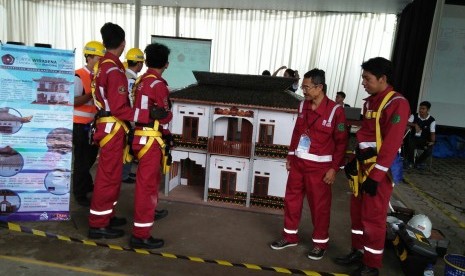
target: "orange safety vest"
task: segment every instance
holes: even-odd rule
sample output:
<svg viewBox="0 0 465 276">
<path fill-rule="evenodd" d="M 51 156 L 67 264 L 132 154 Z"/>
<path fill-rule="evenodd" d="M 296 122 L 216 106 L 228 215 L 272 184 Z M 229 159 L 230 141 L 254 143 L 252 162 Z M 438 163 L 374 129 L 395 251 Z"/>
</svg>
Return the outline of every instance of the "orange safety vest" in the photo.
<svg viewBox="0 0 465 276">
<path fill-rule="evenodd" d="M 80 106 L 74 106 L 73 123 L 86 124 L 90 123 L 93 121 L 96 111 L 96 107 L 91 99 L 90 101 Z M 89 71 L 83 68 L 82 68 L 75 71 L 75 74 L 81 79 L 83 86 L 85 94 L 91 94 L 91 84 L 92 80 Z"/>
</svg>

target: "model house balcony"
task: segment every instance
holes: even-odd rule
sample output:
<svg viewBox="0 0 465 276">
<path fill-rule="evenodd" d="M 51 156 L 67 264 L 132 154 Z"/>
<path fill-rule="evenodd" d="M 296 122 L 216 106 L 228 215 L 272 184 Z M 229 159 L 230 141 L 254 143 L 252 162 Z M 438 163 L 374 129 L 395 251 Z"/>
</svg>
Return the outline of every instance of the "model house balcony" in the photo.
<svg viewBox="0 0 465 276">
<path fill-rule="evenodd" d="M 175 146 L 177 147 L 181 147 L 186 148 L 198 150 L 207 150 L 208 138 L 206 137 L 196 137 L 195 139 L 191 138 L 187 139 L 182 135 L 178 134 L 173 134 L 173 138 L 175 142 Z"/>
<path fill-rule="evenodd" d="M 208 152 L 211 154 L 216 154 L 233 156 L 244 157 L 250 157 L 251 153 L 251 143 L 244 143 L 233 141 L 225 141 L 221 139 L 214 139 L 210 138 L 208 141 Z"/>
</svg>

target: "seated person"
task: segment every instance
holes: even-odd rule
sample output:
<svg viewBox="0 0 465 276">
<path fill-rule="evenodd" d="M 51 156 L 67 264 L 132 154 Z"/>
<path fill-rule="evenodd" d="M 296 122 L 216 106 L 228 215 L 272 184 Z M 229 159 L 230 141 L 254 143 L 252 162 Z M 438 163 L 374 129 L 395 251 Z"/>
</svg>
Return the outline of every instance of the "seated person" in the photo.
<svg viewBox="0 0 465 276">
<path fill-rule="evenodd" d="M 340 91 L 336 93 L 336 95 L 335 102 L 340 105 L 344 107 L 350 107 L 350 105 L 349 105 L 345 103 L 344 104 L 345 97 L 346 99 L 346 94 L 344 92 Z"/>
<path fill-rule="evenodd" d="M 426 159 L 432 155 L 433 146 L 435 142 L 436 138 L 435 134 L 436 120 L 428 113 L 431 107 L 431 103 L 427 101 L 420 102 L 418 113 L 411 115 L 408 121 L 408 125 L 410 128 L 410 135 L 406 136 L 407 142 L 407 158 L 409 163 L 409 167 L 415 164 L 419 167 L 423 167 Z M 423 150 L 422 154 L 415 160 L 414 153 L 415 149 L 419 149 Z"/>
</svg>

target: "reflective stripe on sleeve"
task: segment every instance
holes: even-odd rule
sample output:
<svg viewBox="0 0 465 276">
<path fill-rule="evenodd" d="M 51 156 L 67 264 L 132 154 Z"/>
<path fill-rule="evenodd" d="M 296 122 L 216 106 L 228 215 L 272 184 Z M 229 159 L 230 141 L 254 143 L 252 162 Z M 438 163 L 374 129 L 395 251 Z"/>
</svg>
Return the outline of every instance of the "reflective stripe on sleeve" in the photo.
<svg viewBox="0 0 465 276">
<path fill-rule="evenodd" d="M 297 234 L 298 232 L 298 230 L 291 230 L 284 228 L 284 232 L 288 234 Z"/>
<path fill-rule="evenodd" d="M 327 243 L 329 240 L 329 238 L 325 239 L 313 239 L 312 238 L 313 242 L 318 243 Z"/>
<path fill-rule="evenodd" d="M 390 169 L 389 168 L 382 166 L 378 164 L 376 164 L 375 167 L 376 168 L 382 171 L 386 172 Z"/>
<path fill-rule="evenodd" d="M 90 209 L 90 213 L 94 215 L 98 215 L 100 216 L 110 214 L 113 212 L 113 209 L 102 211 L 97 211 Z"/>
<path fill-rule="evenodd" d="M 363 235 L 363 231 L 361 230 L 357 230 L 353 229 L 351 230 L 352 234 L 361 235 Z"/>
<path fill-rule="evenodd" d="M 383 254 L 384 249 L 383 251 L 383 249 L 379 250 L 373 249 L 366 246 L 364 246 L 365 251 L 367 251 L 373 254 Z"/>
<path fill-rule="evenodd" d="M 153 224 L 153 222 L 149 223 L 138 223 L 134 222 L 134 226 L 137 227 L 151 227 Z"/>
<path fill-rule="evenodd" d="M 295 154 L 298 157 L 302 159 L 318 162 L 331 162 L 332 160 L 332 155 L 324 155 L 320 156 L 313 154 L 308 153 L 299 151 L 296 151 Z"/>
</svg>

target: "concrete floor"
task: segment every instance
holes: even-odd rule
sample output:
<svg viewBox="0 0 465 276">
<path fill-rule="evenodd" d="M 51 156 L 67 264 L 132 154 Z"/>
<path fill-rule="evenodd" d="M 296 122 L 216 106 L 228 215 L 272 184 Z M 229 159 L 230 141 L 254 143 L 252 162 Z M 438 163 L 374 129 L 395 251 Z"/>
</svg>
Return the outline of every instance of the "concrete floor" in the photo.
<svg viewBox="0 0 465 276">
<path fill-rule="evenodd" d="M 0 227 L 0 275 L 75 275 L 91 274 L 104 275 L 276 275 L 278 269 L 265 270 L 272 267 L 292 269 L 298 274 L 317 275 L 333 275 L 323 273 L 349 273 L 353 268 L 342 267 L 333 263 L 332 258 L 348 252 L 350 245 L 349 193 L 346 181 L 341 171 L 333 189 L 333 199 L 330 235 L 330 247 L 323 259 L 319 261 L 312 261 L 306 257 L 310 247 L 311 223 L 308 208 L 305 207 L 300 229 L 301 242 L 298 246 L 277 251 L 269 249 L 269 243 L 280 237 L 283 224 L 282 211 L 243 207 L 233 205 L 204 203 L 200 197 L 189 198 L 184 195 L 192 192 L 179 191 L 177 196 L 165 197 L 161 194 L 159 208 L 169 209 L 169 215 L 156 223 L 152 233 L 154 237 L 165 239 L 165 247 L 150 254 L 138 253 L 128 249 L 129 234 L 122 238 L 111 240 L 97 240 L 102 246 L 83 245 L 83 240 L 87 240 L 87 221 L 88 209 L 71 202 L 71 212 L 72 220 L 61 222 L 13 222 L 29 229 L 35 229 L 58 235 L 75 238 L 77 241 L 65 241 L 50 237 L 43 237 L 38 233 L 33 234 L 15 231 Z M 436 177 L 440 177 L 440 173 L 409 171 L 406 176 L 411 184 L 403 184 L 396 188 L 392 203 L 415 209 L 419 208 L 418 212 L 429 212 L 433 209 L 439 213 L 432 213 L 433 227 L 441 229 L 451 241 L 449 253 L 465 254 L 465 229 L 456 222 L 464 222 L 465 216 L 461 209 L 444 205 L 446 210 L 455 209 L 456 221 L 451 219 L 433 203 L 427 201 L 429 195 L 421 194 L 426 188 L 420 185 L 435 185 Z M 125 216 L 131 222 L 134 184 L 123 184 L 117 211 L 117 216 Z M 402 275 L 400 263 L 393 248 L 389 247 L 385 251 L 381 275 Z M 443 164 L 435 161 L 434 166 L 442 167 L 458 166 L 457 185 L 449 192 L 456 195 L 465 193 L 464 168 L 465 160 L 455 161 L 451 164 Z M 444 264 L 441 258 L 435 268 L 436 275 L 443 275 Z M 456 200 L 461 201 L 453 203 L 463 207 L 463 197 L 450 195 L 449 202 Z M 131 228 L 129 223 L 124 228 L 128 234 Z M 226 265 L 221 265 L 219 260 L 227 261 Z M 110 245 L 117 245 L 116 249 L 112 249 Z"/>
</svg>

